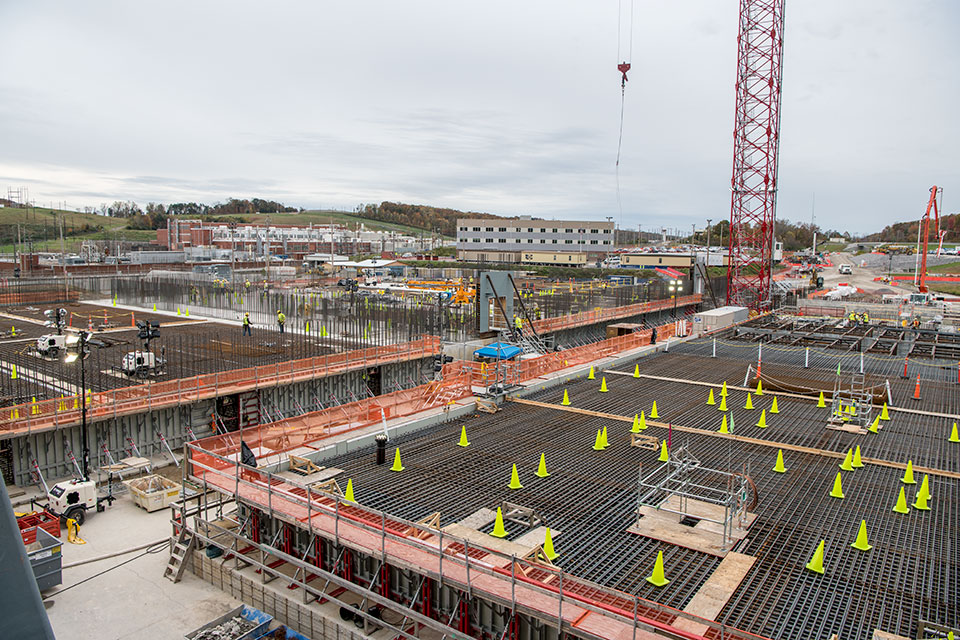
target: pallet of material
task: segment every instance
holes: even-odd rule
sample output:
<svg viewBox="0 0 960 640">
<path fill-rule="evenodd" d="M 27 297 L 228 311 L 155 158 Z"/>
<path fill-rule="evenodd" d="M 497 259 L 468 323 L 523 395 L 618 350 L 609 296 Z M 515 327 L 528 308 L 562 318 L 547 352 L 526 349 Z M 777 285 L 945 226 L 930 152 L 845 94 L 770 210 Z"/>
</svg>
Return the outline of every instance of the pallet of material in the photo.
<svg viewBox="0 0 960 640">
<path fill-rule="evenodd" d="M 127 486 L 136 505 L 141 507 L 149 513 L 169 506 L 173 502 L 177 500 L 181 493 L 182 488 L 180 484 L 159 475 L 151 475 L 140 478 L 124 481 L 123 485 Z"/>
</svg>

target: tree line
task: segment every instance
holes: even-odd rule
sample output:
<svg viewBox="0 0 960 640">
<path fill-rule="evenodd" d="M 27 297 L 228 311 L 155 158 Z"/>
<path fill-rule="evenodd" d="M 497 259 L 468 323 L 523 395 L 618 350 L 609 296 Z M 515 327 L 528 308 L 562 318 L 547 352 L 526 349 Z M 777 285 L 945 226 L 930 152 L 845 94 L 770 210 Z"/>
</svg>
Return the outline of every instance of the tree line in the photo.
<svg viewBox="0 0 960 640">
<path fill-rule="evenodd" d="M 165 206 L 161 203 L 149 202 L 143 209 L 134 201 L 116 201 L 108 206 L 105 202 L 97 211 L 90 208 L 89 212 L 111 217 L 128 219 L 128 229 L 157 229 L 165 226 L 169 216 L 184 216 L 211 217 L 225 215 L 235 215 L 265 213 L 294 213 L 304 210 L 284 205 L 279 202 L 257 198 L 247 199 L 230 198 L 225 202 L 210 205 L 196 202 L 182 203 L 173 203 Z"/>
</svg>

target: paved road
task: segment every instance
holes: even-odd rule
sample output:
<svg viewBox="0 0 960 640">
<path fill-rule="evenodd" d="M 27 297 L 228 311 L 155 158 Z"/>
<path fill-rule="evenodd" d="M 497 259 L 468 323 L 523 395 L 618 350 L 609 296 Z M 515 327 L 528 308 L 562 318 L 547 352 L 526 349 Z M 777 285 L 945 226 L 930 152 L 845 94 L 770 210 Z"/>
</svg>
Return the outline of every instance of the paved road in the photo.
<svg viewBox="0 0 960 640">
<path fill-rule="evenodd" d="M 860 267 L 859 257 L 844 252 L 830 253 L 829 257 L 834 266 L 824 269 L 821 274 L 824 278 L 824 288 L 831 289 L 843 282 L 859 288 L 868 293 L 880 294 L 907 293 L 913 288 L 874 282 L 874 278 L 887 274 L 885 270 L 878 268 Z M 852 274 L 842 275 L 838 272 L 841 264 L 849 264 L 852 268 Z"/>
</svg>

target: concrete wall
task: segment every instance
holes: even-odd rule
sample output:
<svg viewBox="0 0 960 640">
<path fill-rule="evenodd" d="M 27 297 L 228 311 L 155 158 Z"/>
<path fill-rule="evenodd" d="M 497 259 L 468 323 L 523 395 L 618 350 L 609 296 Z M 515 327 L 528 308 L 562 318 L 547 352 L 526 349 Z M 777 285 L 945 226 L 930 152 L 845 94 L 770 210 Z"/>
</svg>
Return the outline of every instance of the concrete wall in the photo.
<svg viewBox="0 0 960 640">
<path fill-rule="evenodd" d="M 199 439 L 212 434 L 211 421 L 215 401 L 211 400 L 88 423 L 88 445 L 90 449 L 90 466 L 92 470 L 109 462 L 101 447 L 103 442 L 115 461 L 133 455 L 127 439 L 133 440 L 141 456 L 170 456 L 159 436 L 158 431 L 176 453 L 181 453 L 184 442 L 189 440 L 188 426 Z M 35 459 L 46 481 L 78 474 L 70 458 L 70 452 L 80 462 L 82 449 L 80 425 L 16 438 L 3 442 L 3 448 L 8 448 L 14 483 L 21 486 L 33 484 L 31 460 Z M 280 419 L 277 410 L 286 416 L 317 410 L 316 399 L 325 407 L 334 404 L 331 394 L 342 404 L 367 397 L 364 387 L 363 371 L 358 370 L 314 380 L 260 389 L 262 423 Z M 406 388 L 423 383 L 423 375 L 432 376 L 433 357 L 382 366 L 382 394 L 395 391 L 394 381 Z"/>
</svg>

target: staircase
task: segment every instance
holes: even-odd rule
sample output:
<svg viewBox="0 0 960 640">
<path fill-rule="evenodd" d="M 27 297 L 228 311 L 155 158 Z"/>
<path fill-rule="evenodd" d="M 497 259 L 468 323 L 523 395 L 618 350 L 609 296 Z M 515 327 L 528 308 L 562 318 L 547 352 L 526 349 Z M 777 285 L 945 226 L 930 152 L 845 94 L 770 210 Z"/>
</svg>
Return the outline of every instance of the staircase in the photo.
<svg viewBox="0 0 960 640">
<path fill-rule="evenodd" d="M 171 550 L 170 558 L 166 567 L 163 576 L 175 583 L 180 581 L 184 572 L 186 564 L 186 560 L 196 543 L 196 539 L 194 535 L 188 531 L 186 527 L 181 526 L 178 536 Z"/>
</svg>

